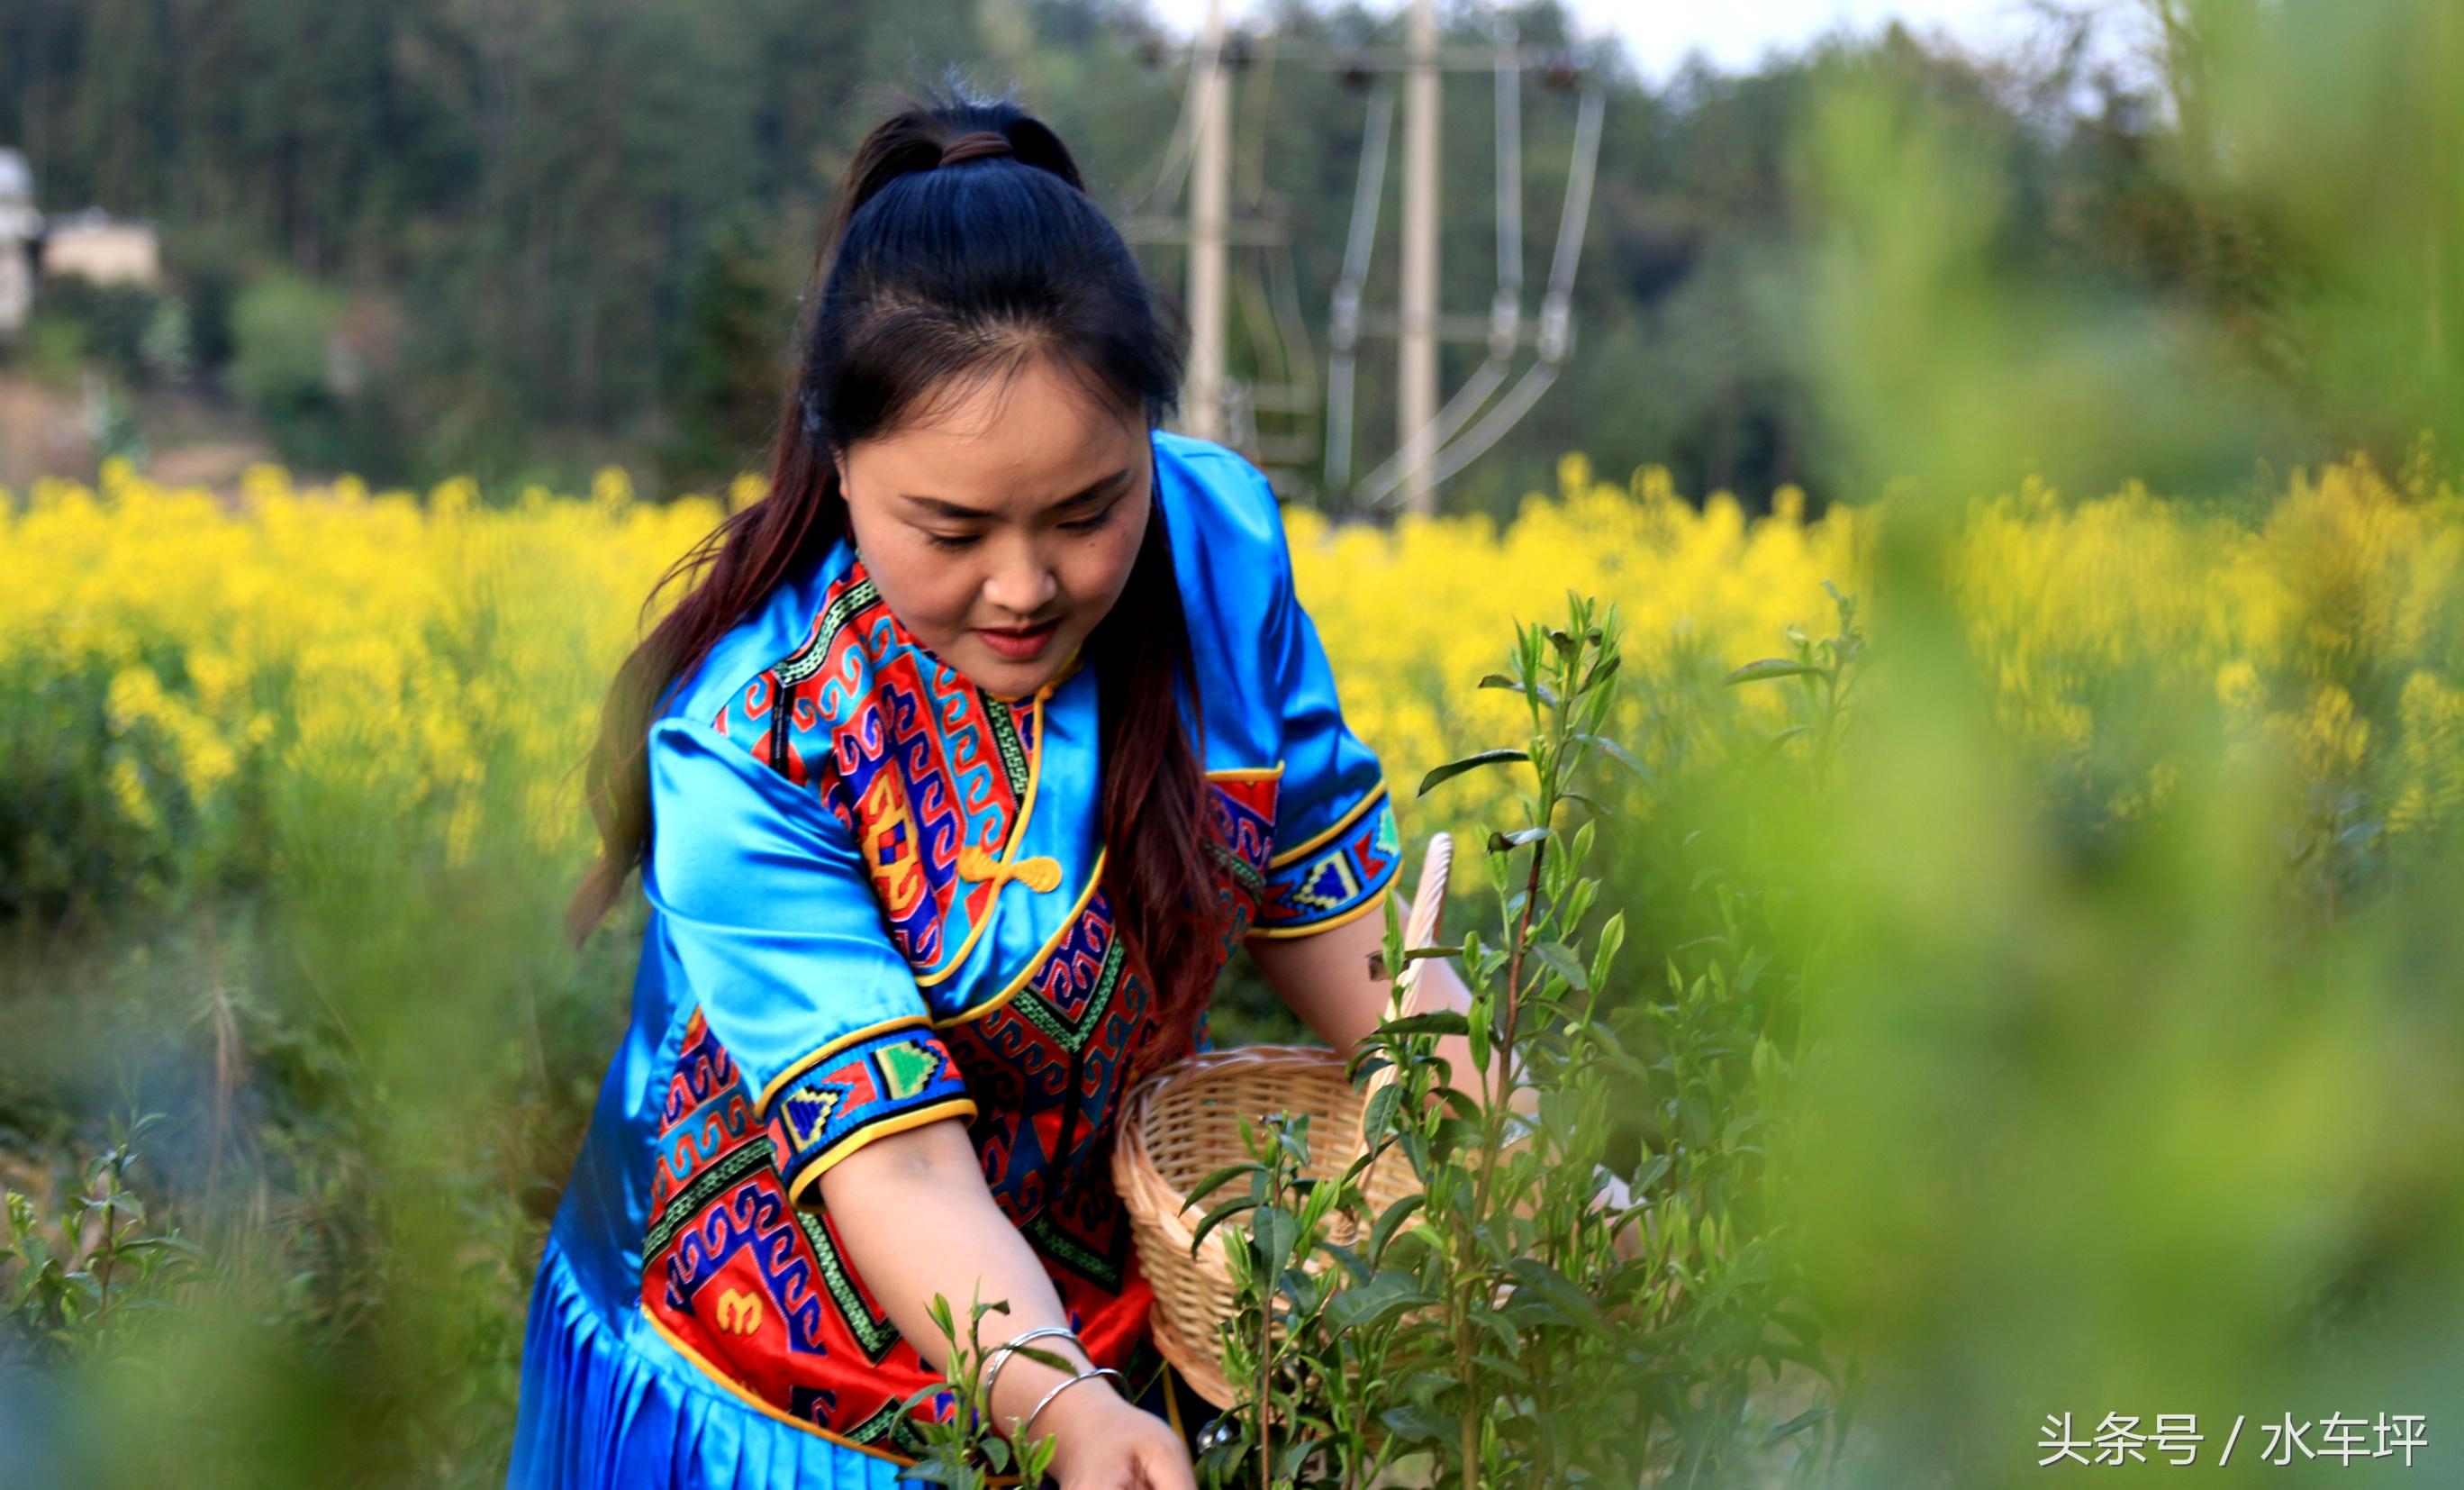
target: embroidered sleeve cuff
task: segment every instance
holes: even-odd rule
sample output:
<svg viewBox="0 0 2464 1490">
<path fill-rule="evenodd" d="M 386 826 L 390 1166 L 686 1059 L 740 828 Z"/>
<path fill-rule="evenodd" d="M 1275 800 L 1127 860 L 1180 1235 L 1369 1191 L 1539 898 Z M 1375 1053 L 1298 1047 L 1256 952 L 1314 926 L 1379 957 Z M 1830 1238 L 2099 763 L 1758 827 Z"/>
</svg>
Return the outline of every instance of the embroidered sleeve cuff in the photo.
<svg viewBox="0 0 2464 1490">
<path fill-rule="evenodd" d="M 1381 781 L 1330 828 L 1268 859 L 1265 893 L 1250 935 L 1268 938 L 1305 935 L 1335 926 L 1375 909 L 1386 887 L 1395 880 L 1400 862 L 1398 834 L 1385 784 Z"/>
<path fill-rule="evenodd" d="M 978 1109 L 948 1049 L 925 1018 L 915 1017 L 875 1026 L 832 1042 L 790 1068 L 766 1088 L 759 1104 L 778 1152 L 791 1204 L 803 1202 L 809 1188 L 830 1166 L 872 1141 L 949 1117 L 972 1118 Z"/>
</svg>

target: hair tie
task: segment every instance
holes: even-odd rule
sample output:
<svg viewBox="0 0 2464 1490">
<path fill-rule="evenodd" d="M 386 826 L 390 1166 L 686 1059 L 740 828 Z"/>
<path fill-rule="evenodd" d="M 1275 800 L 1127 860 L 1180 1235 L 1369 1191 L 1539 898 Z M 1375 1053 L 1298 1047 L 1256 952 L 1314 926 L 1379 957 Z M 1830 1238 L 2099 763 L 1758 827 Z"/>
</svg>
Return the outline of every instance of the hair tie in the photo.
<svg viewBox="0 0 2464 1490">
<path fill-rule="evenodd" d="M 959 136 L 946 145 L 937 163 L 938 167 L 946 167 L 985 156 L 1015 156 L 1013 146 L 1005 135 L 991 131 L 978 131 Z"/>
<path fill-rule="evenodd" d="M 807 436 L 817 435 L 821 432 L 822 420 L 818 401 L 810 389 L 802 391 L 800 398 L 802 412 L 802 427 Z"/>
</svg>

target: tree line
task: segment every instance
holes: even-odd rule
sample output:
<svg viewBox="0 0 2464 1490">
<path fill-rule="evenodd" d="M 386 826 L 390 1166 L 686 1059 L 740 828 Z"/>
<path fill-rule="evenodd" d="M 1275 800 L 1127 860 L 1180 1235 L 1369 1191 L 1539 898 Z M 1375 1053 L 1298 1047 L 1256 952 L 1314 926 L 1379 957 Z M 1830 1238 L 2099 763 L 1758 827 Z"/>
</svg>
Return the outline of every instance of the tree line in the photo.
<svg viewBox="0 0 2464 1490">
<path fill-rule="evenodd" d="M 161 226 L 173 331 L 141 315 L 75 303 L 132 379 L 187 379 L 249 403 L 295 463 L 414 483 L 467 471 L 494 487 L 538 478 L 570 490 L 595 462 L 624 460 L 666 491 L 759 467 L 830 188 L 893 90 L 935 83 L 949 66 L 1044 115 L 1078 153 L 1099 200 L 1124 216 L 1153 209 L 1186 67 L 1139 0 L 396 0 L 371 7 L 301 0 L 20 0 L 0 11 L 0 141 L 25 150 L 47 211 L 96 204 Z M 1959 116 L 2016 186 L 1998 250 L 2014 267 L 2157 300 L 2240 303 L 2259 275 L 2215 251 L 2221 236 L 2182 209 L 2160 89 L 2085 63 L 2086 12 L 2038 56 L 1978 60 L 1900 33 L 1830 42 L 1740 77 L 1693 66 L 1653 88 L 1613 43 L 1580 37 L 1554 0 L 1504 8 L 1526 46 L 1558 50 L 1608 94 L 1599 179 L 1575 292 L 1576 346 L 1566 377 L 1493 451 L 1447 487 L 1446 506 L 1503 510 L 1575 449 L 1610 473 L 1662 462 L 1688 494 L 1728 488 L 1756 508 L 1784 481 L 1824 500 L 1849 494 L 1800 349 L 1811 287 L 1796 266 L 1805 228 L 1792 145 L 1818 80 L 1840 67 L 1885 68 Z M 1322 358 L 1367 111 L 1364 78 L 1320 59 L 1399 34 L 1386 10 L 1279 0 L 1247 39 L 1235 78 L 1236 197 L 1289 225 L 1288 258 L 1238 271 L 1234 313 L 1257 318 L 1287 275 L 1312 355 Z M 1445 306 L 1478 314 L 1495 287 L 1488 80 L 1456 73 L 1447 91 L 1441 258 Z M 1528 308 L 1552 242 L 1574 124 L 1571 92 L 1532 86 L 1522 109 Z M 1357 427 L 1371 460 L 1392 440 L 1391 345 L 1369 344 Z M 1453 40 L 1485 42 L 1498 10 L 1466 3 L 1447 15 Z M 1158 284 L 1177 289 L 1179 250 L 1141 247 Z M 1446 386 L 1466 376 L 1484 347 L 1445 348 Z M 1391 252 L 1367 286 L 1371 304 L 1394 302 Z M 1382 246 L 1392 249 L 1399 172 L 1389 171 Z M 1236 345 L 1234 372 L 1274 372 Z"/>
</svg>

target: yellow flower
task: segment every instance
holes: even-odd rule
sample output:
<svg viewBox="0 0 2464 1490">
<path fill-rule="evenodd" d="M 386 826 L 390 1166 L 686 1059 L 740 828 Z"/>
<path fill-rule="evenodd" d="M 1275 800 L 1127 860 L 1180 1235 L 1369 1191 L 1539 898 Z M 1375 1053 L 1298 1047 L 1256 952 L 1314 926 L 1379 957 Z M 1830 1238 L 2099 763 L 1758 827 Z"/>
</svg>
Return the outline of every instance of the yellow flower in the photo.
<svg viewBox="0 0 2464 1490">
<path fill-rule="evenodd" d="M 2266 721 L 2267 733 L 2287 749 L 2307 781 L 2339 782 L 2354 774 L 2362 765 L 2371 732 L 2367 720 L 2357 717 L 2351 698 L 2344 690 L 2331 683 L 2319 686 L 2313 693 L 2310 708 L 2303 715 L 2275 714 Z"/>
<path fill-rule="evenodd" d="M 2398 702 L 2398 736 L 2395 747 L 2394 784 L 2387 820 L 2391 833 L 2420 833 L 2464 823 L 2464 691 L 2448 683 L 2433 672 L 2423 668 L 2409 676 Z"/>
<path fill-rule="evenodd" d="M 468 477 L 425 492 L 373 491 L 355 477 L 303 491 L 279 465 L 251 467 L 234 508 L 115 464 L 95 487 L 45 477 L 0 517 L 0 689 L 101 678 L 91 734 L 107 745 L 108 789 L 128 833 L 165 835 L 249 832 L 246 791 L 331 805 L 424 826 L 449 862 L 516 846 L 571 871 L 595 842 L 572 778 L 651 582 L 725 516 L 760 497 L 767 478 L 745 472 L 715 496 L 643 502 L 621 467 L 599 471 L 584 500 L 534 488 L 492 507 Z M 2036 479 L 1971 505 L 1951 547 L 1951 589 L 1997 725 L 2070 780 L 2110 730 L 2111 700 L 2148 696 L 2213 702 L 2243 733 L 2272 736 L 2312 779 L 2371 786 L 2394 833 L 2464 823 L 2464 694 L 2453 680 L 2464 634 L 2464 506 L 2352 463 L 2299 475 L 2257 524 L 2183 509 L 2138 486 L 2077 500 Z M 1381 758 L 1409 833 L 1475 832 L 1510 814 L 1525 775 L 1476 771 L 1419 802 L 1418 779 L 1435 764 L 1529 733 L 1523 700 L 1476 683 L 1501 669 L 1517 621 L 1560 619 L 1570 589 L 1618 605 L 1627 651 L 1616 736 L 1654 770 L 1778 733 L 1802 707 L 1793 688 L 1720 686 L 1728 670 L 1837 627 L 1824 581 L 1862 597 L 1887 500 L 1808 514 L 1805 493 L 1782 487 L 1764 517 L 1724 493 L 1691 504 L 1660 466 L 1604 481 L 1583 456 L 1570 454 L 1510 517 L 1406 518 L 1388 528 L 1333 525 L 1307 509 L 1287 516 L 1297 587 L 1325 644 L 1350 723 Z M 2175 789 L 2176 765 L 2138 762 L 2103 806 L 2118 817 L 2154 810 Z M 1889 595 L 1862 611 L 1887 659 Z"/>
</svg>

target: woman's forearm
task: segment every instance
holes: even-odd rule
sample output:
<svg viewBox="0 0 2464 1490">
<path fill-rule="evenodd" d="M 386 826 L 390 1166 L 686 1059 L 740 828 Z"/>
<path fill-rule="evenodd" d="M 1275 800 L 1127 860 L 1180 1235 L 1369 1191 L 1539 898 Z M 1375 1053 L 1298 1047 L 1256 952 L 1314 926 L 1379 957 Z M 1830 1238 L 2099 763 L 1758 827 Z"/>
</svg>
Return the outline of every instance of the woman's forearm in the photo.
<svg viewBox="0 0 2464 1490">
<path fill-rule="evenodd" d="M 1309 937 L 1251 940 L 1252 958 L 1284 1002 L 1331 1048 L 1352 1052 L 1392 1012 L 1393 983 L 1375 971 L 1372 959 L 1382 947 L 1383 920 L 1365 916 Z M 1430 959 L 1418 964 L 1405 1012 L 1467 1012 L 1472 998 L 1452 959 Z M 1447 1034 L 1435 1041 L 1434 1054 L 1450 1064 L 1449 1083 L 1487 1103 L 1494 1096 L 1495 1073 L 1474 1061 L 1466 1036 Z M 1596 1207 L 1622 1213 L 1632 1203 L 1626 1186 L 1613 1173 L 1599 1167 Z M 1518 1061 L 1509 1080 L 1507 1107 L 1529 1118 L 1538 1112 L 1538 1092 L 1526 1083 Z M 1639 1230 L 1630 1225 L 1618 1231 L 1617 1244 L 1621 1256 L 1639 1256 Z"/>
<path fill-rule="evenodd" d="M 985 1316 L 982 1344 L 987 1352 L 1028 1329 L 1069 1323 L 1057 1292 L 1035 1254 L 992 1198 L 962 1123 L 951 1119 L 882 1138 L 841 1159 L 815 1183 L 842 1245 L 866 1285 L 909 1343 L 936 1369 L 946 1369 L 949 1347 L 928 1311 L 935 1294 L 947 1298 L 963 1342 L 970 1298 L 1005 1301 L 1009 1311 Z M 1015 1352 L 1000 1367 L 991 1406 L 997 1426 L 1005 1434 L 1067 1374 Z M 1107 1378 L 1064 1392 L 1035 1427 L 1038 1437 L 1052 1432 L 1082 1400 L 1112 1390 Z M 1073 1362 L 1072 1375 L 1089 1364 L 1070 1341 L 1047 1335 L 1028 1345 Z"/>
<path fill-rule="evenodd" d="M 1320 1037 L 1335 1050 L 1351 1051 L 1390 1014 L 1392 981 L 1373 973 L 1371 959 L 1382 946 L 1383 919 L 1367 915 L 1309 937 L 1251 940 L 1251 956 L 1283 1001 Z M 1470 994 L 1450 959 L 1431 959 L 1418 965 L 1408 1012 L 1466 1011 Z M 1451 1034 L 1439 1037 L 1434 1053 L 1450 1063 L 1452 1084 L 1466 1091 L 1489 1092 L 1495 1076 L 1473 1061 L 1468 1038 Z M 1533 1094 L 1521 1085 L 1519 1071 L 1510 1102 L 1520 1110 L 1529 1111 Z"/>
</svg>

